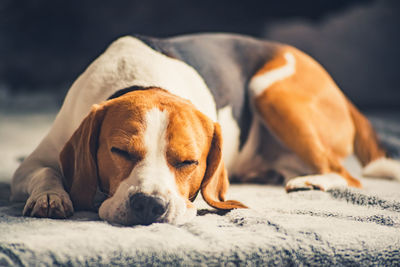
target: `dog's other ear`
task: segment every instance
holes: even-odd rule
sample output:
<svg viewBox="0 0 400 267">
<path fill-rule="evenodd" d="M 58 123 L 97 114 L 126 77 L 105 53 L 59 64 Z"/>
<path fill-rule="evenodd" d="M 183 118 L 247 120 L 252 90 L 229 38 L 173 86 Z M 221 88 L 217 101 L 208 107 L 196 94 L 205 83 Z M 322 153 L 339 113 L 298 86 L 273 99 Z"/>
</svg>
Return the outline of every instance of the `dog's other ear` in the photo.
<svg viewBox="0 0 400 267">
<path fill-rule="evenodd" d="M 94 105 L 89 114 L 82 122 L 78 128 L 73 134 L 64 147 L 60 154 L 60 161 L 63 174 L 63 181 L 65 189 L 69 193 L 75 209 L 78 210 L 93 210 L 93 200 L 96 193 L 98 182 L 97 154 L 98 142 L 98 138 L 105 111 L 104 105 Z"/>
<path fill-rule="evenodd" d="M 225 201 L 225 195 L 227 190 L 229 186 L 229 182 L 226 170 L 223 163 L 222 154 L 222 138 L 220 125 L 218 123 L 214 123 L 214 132 L 211 146 L 208 154 L 207 161 L 207 166 L 205 174 L 201 186 L 201 192 L 204 200 L 211 206 L 218 209 L 224 210 L 228 210 L 238 208 L 248 208 L 240 202 L 233 200 L 229 200 Z"/>
</svg>

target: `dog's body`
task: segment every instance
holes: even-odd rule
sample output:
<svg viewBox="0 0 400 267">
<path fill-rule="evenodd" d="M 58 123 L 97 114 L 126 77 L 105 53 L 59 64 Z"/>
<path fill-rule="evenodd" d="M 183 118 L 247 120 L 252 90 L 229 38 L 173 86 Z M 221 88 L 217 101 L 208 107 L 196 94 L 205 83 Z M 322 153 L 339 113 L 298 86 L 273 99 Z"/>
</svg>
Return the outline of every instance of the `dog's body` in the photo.
<svg viewBox="0 0 400 267">
<path fill-rule="evenodd" d="M 230 175 L 241 181 L 266 181 L 271 171 L 281 174 L 287 179 L 301 175 L 286 184 L 287 191 L 316 188 L 325 190 L 338 186 L 362 186 L 341 165 L 340 160 L 354 152 L 360 159 L 368 175 L 398 177 L 399 164 L 386 158 L 369 123 L 346 98 L 323 68 L 307 55 L 290 46 L 230 34 L 203 34 L 164 39 L 141 37 L 124 37 L 113 43 L 73 84 L 49 133 L 34 152 L 27 158 L 15 173 L 12 186 L 12 199 L 23 200 L 29 197 L 24 211 L 26 215 L 45 217 L 67 217 L 74 211 L 69 196 L 75 208 L 89 209 L 98 184 L 110 196 L 100 207 L 100 218 L 123 224 L 149 223 L 156 221 L 179 223 L 187 221 L 195 215 L 194 208 L 188 200 L 193 200 L 200 189 L 209 205 L 222 209 L 246 207 L 240 202 L 223 200 L 227 184 L 225 167 Z M 114 144 L 104 144 L 120 138 L 113 130 L 131 120 L 136 120 L 130 131 L 123 129 L 125 135 L 141 137 L 130 148 L 122 149 Z M 129 212 L 140 202 L 162 210 L 140 221 L 137 211 Z M 90 143 L 88 150 L 93 162 L 80 166 L 87 159 L 79 157 L 87 152 L 77 150 Z M 155 196 L 158 200 L 131 200 L 144 195 Z M 118 123 L 113 126 L 112 118 L 107 117 L 112 112 Z M 159 178 L 149 184 L 149 176 Z M 159 204 L 159 197 L 169 204 Z M 184 168 L 193 168 L 184 175 Z M 221 124 L 222 134 L 215 123 Z M 91 105 L 101 103 L 90 111 Z M 151 171 L 160 168 L 159 174 Z M 221 139 L 225 140 L 222 150 Z M 183 126 L 174 125 L 179 121 Z"/>
</svg>

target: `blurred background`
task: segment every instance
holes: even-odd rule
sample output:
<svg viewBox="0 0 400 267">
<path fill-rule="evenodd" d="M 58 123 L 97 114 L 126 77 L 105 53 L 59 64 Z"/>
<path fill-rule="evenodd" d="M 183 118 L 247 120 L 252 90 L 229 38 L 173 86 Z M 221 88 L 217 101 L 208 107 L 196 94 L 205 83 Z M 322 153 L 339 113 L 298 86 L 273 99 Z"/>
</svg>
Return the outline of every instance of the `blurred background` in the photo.
<svg viewBox="0 0 400 267">
<path fill-rule="evenodd" d="M 121 36 L 135 33 L 145 35 L 164 37 L 197 32 L 234 32 L 289 43 L 307 52 L 325 66 L 342 89 L 364 112 L 386 111 L 385 118 L 391 117 L 396 123 L 390 124 L 371 118 L 381 135 L 391 132 L 400 137 L 400 77 L 399 73 L 400 49 L 400 0 L 274 0 L 185 0 L 116 0 L 112 1 L 92 0 L 82 1 L 40 0 L 0 0 L 0 178 L 8 180 L 18 164 L 17 160 L 31 152 L 47 131 L 69 87 L 77 77 L 112 41 Z M 392 139 L 391 143 L 400 146 L 399 139 Z"/>
<path fill-rule="evenodd" d="M 127 0 L 105 1 L 98 0 L 78 1 L 44 0 L 0 0 L 0 97 L 4 106 L 11 96 L 27 92 L 49 92 L 58 96 L 61 100 L 71 84 L 90 62 L 94 59 L 115 39 L 121 36 L 136 33 L 146 35 L 164 37 L 195 32 L 235 32 L 292 44 L 312 55 L 325 66 L 346 94 L 362 108 L 393 108 L 400 107 L 399 69 L 398 64 L 400 57 L 400 0 L 337 0 L 333 1 L 315 0 L 282 0 L 278 1 L 236 0 L 196 0 L 190 1 L 168 0 Z"/>
</svg>

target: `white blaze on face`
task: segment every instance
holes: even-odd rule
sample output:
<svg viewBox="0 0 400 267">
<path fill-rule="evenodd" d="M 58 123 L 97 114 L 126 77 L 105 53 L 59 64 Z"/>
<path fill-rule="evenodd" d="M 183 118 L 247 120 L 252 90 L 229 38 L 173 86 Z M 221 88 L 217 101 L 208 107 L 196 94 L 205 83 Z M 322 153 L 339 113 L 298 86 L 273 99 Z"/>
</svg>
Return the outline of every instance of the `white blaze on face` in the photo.
<svg viewBox="0 0 400 267">
<path fill-rule="evenodd" d="M 134 168 L 130 176 L 129 180 L 133 179 L 135 180 L 134 184 L 140 187 L 139 192 L 150 194 L 159 193 L 165 193 L 165 191 L 171 191 L 175 193 L 177 192 L 174 175 L 170 170 L 167 163 L 166 157 L 167 141 L 166 136 L 169 119 L 168 113 L 165 110 L 161 112 L 158 108 L 153 108 L 146 113 L 145 118 L 145 130 L 143 136 L 143 140 L 146 152 L 144 159 Z"/>
<path fill-rule="evenodd" d="M 218 121 L 220 125 L 222 130 L 223 142 L 223 158 L 225 166 L 230 173 L 232 167 L 236 164 L 235 160 L 237 156 L 239 151 L 240 139 L 240 131 L 239 127 L 236 122 L 233 115 L 231 106 L 226 106 L 223 108 L 218 110 Z"/>
<path fill-rule="evenodd" d="M 296 62 L 295 58 L 292 53 L 288 52 L 283 55 L 286 60 L 286 64 L 283 66 L 275 69 L 269 70 L 262 74 L 254 76 L 250 81 L 249 87 L 255 98 L 260 95 L 274 83 L 289 77 L 295 73 L 295 66 Z"/>
</svg>

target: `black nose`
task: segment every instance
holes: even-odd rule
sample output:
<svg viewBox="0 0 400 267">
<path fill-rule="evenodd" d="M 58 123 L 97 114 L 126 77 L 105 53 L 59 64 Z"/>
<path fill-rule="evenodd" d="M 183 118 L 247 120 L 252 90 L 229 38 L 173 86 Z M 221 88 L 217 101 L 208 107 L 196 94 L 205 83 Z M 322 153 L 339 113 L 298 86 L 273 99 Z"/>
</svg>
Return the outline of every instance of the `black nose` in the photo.
<svg viewBox="0 0 400 267">
<path fill-rule="evenodd" d="M 150 196 L 146 194 L 142 193 L 136 193 L 130 197 L 130 205 L 134 215 L 138 221 L 138 223 L 146 225 L 150 224 L 154 222 L 164 214 L 167 208 L 166 202 L 160 198 Z"/>
</svg>

